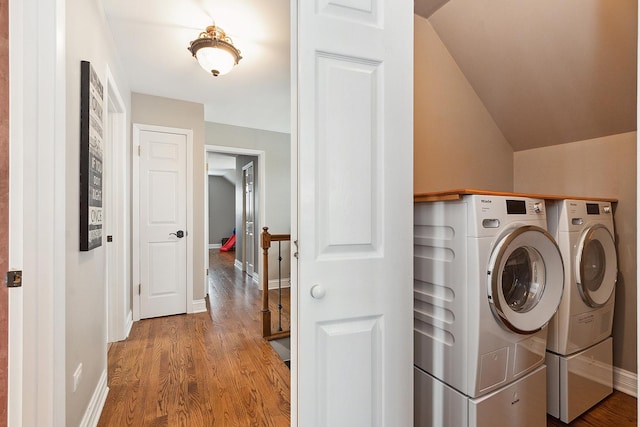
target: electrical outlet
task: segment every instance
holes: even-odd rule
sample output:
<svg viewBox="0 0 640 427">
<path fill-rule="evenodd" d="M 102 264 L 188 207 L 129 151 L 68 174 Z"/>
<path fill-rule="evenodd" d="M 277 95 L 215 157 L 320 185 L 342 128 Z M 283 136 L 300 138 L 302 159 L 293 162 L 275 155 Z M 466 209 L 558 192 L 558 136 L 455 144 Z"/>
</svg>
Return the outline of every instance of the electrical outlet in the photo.
<svg viewBox="0 0 640 427">
<path fill-rule="evenodd" d="M 79 364 L 75 371 L 73 375 L 74 384 L 73 389 L 74 393 L 76 391 L 81 380 L 82 372 L 82 367 L 83 367 L 82 363 L 79 363 Z"/>
</svg>

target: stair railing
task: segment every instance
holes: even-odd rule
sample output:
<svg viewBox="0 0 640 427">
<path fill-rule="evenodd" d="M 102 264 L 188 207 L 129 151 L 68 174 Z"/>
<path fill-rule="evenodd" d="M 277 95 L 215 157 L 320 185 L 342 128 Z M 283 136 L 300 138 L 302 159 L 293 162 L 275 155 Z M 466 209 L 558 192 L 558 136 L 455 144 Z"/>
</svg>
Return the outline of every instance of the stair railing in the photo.
<svg viewBox="0 0 640 427">
<path fill-rule="evenodd" d="M 290 234 L 270 234 L 267 227 L 263 227 L 263 231 L 261 234 L 261 246 L 263 251 L 262 300 L 262 334 L 264 339 L 271 340 L 286 337 L 290 335 L 290 330 L 283 331 L 282 326 L 282 274 L 281 267 L 282 263 L 281 242 L 286 241 L 290 241 Z M 272 333 L 271 327 L 271 313 L 269 305 L 269 250 L 272 242 L 278 241 L 278 317 L 278 332 Z"/>
</svg>

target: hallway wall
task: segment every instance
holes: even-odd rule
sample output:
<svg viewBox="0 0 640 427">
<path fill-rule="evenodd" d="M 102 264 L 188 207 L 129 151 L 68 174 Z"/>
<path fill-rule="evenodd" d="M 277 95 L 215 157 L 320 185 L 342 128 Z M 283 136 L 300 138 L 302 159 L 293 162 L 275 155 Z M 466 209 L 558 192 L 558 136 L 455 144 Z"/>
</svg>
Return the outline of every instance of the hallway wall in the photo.
<svg viewBox="0 0 640 427">
<path fill-rule="evenodd" d="M 115 49 L 110 31 L 106 24 L 100 2 L 80 0 L 66 0 L 66 166 L 66 233 L 66 341 L 65 345 L 66 353 L 66 425 L 71 426 L 79 425 L 101 380 L 106 380 L 107 357 L 106 353 L 105 260 L 105 239 L 102 246 L 87 252 L 79 252 L 79 214 L 80 104 L 80 61 L 86 60 L 91 62 L 103 85 L 106 81 L 106 70 L 108 66 L 122 96 L 127 110 L 130 111 L 130 90 Z M 82 363 L 82 373 L 78 388 L 74 391 L 73 374 Z M 130 153 L 130 139 L 128 139 L 126 152 Z"/>
</svg>

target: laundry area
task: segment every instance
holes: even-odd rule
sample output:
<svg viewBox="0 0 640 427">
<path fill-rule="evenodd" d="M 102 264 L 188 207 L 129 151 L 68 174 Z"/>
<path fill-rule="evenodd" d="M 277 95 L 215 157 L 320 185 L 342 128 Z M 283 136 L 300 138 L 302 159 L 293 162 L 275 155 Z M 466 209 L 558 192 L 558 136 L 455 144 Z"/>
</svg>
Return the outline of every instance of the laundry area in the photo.
<svg viewBox="0 0 640 427">
<path fill-rule="evenodd" d="M 414 426 L 547 426 L 547 416 L 567 424 L 588 412 L 617 390 L 637 398 L 636 311 L 637 268 L 636 263 L 636 70 L 637 2 L 539 2 L 515 5 L 504 1 L 416 0 L 414 74 Z"/>
<path fill-rule="evenodd" d="M 617 272 L 616 253 L 613 230 L 612 206 L 610 201 L 564 200 L 559 197 L 467 190 L 416 195 L 414 221 L 414 299 L 415 425 L 502 425 L 543 426 L 548 413 L 567 424 L 613 392 L 612 337 L 614 294 Z"/>
</svg>

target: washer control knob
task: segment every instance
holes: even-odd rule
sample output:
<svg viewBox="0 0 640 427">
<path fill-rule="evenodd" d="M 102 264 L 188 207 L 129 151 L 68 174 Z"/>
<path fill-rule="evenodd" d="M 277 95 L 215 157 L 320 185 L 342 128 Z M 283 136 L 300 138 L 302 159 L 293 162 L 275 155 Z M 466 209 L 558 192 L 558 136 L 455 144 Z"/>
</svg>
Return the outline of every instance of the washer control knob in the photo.
<svg viewBox="0 0 640 427">
<path fill-rule="evenodd" d="M 325 288 L 321 285 L 313 285 L 310 291 L 311 296 L 316 299 L 321 299 L 325 296 L 326 292 Z"/>
<path fill-rule="evenodd" d="M 541 213 L 543 210 L 543 203 L 539 202 L 535 202 L 537 203 L 534 203 L 533 209 L 535 213 Z"/>
<path fill-rule="evenodd" d="M 611 212 L 611 207 L 609 206 L 604 206 L 603 208 L 603 212 L 606 214 L 610 214 Z"/>
</svg>

